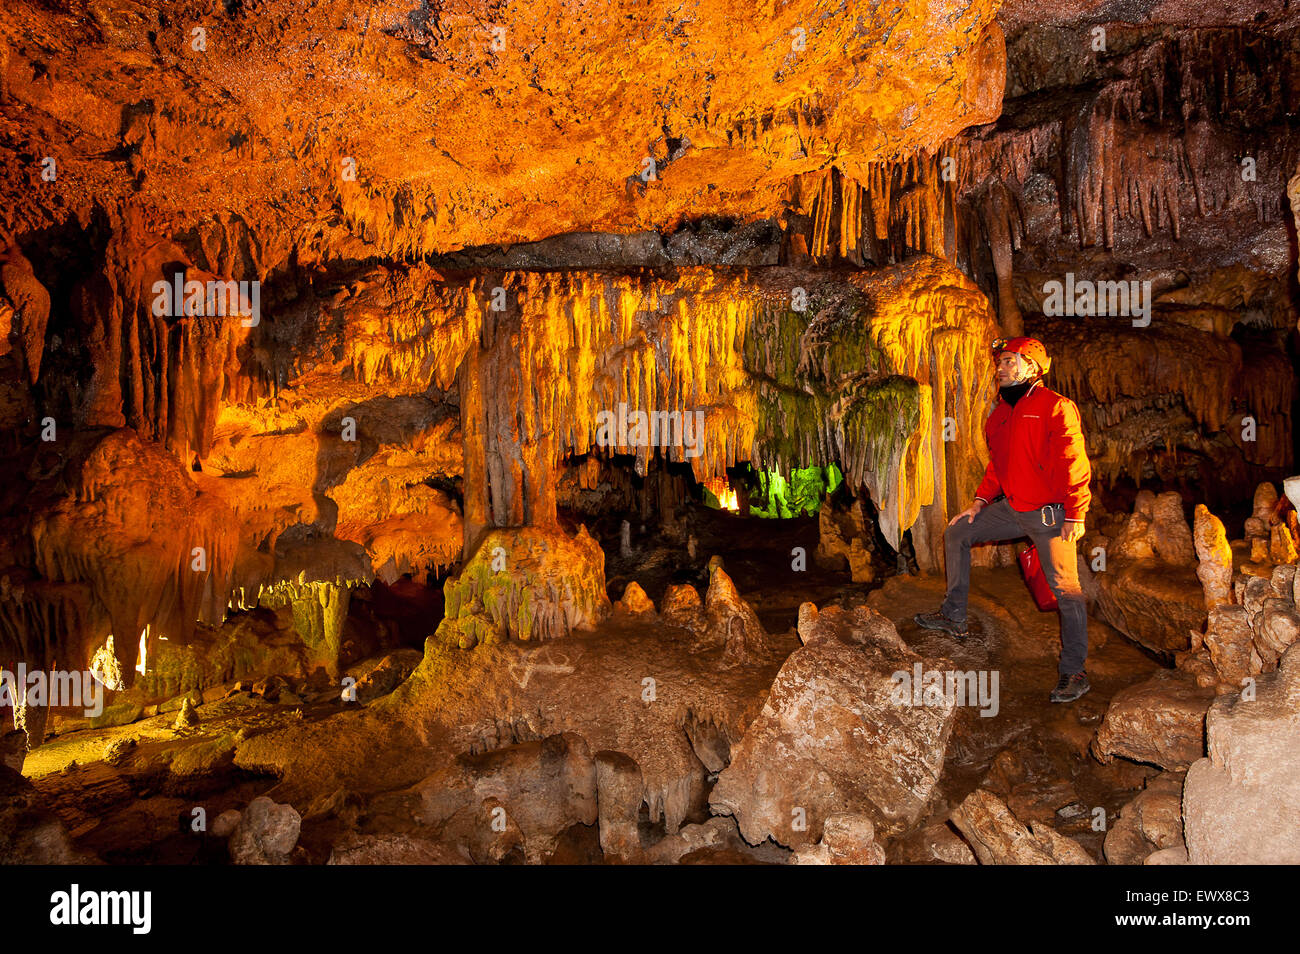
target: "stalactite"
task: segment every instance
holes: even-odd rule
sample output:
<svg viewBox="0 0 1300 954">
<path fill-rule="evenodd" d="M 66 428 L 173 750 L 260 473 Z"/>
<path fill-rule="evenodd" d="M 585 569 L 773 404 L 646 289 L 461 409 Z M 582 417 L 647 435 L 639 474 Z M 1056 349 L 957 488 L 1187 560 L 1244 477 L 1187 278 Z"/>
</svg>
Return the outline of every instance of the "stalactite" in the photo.
<svg viewBox="0 0 1300 954">
<path fill-rule="evenodd" d="M 1079 403 L 1090 452 L 1100 473 L 1112 482 L 1121 472 L 1140 473 L 1142 463 L 1157 453 L 1176 454 L 1178 448 L 1217 458 L 1226 447 L 1215 442 L 1228 434 L 1250 462 L 1268 467 L 1289 468 L 1293 462 L 1289 438 L 1291 431 L 1292 372 L 1284 355 L 1267 348 L 1252 346 L 1248 355 L 1235 341 L 1174 323 L 1140 329 L 1120 327 L 1101 337 L 1091 328 L 1064 320 L 1042 319 L 1033 329 L 1055 357 L 1049 384 Z M 1257 424 L 1254 440 L 1241 440 L 1241 415 L 1253 415 Z"/>
</svg>

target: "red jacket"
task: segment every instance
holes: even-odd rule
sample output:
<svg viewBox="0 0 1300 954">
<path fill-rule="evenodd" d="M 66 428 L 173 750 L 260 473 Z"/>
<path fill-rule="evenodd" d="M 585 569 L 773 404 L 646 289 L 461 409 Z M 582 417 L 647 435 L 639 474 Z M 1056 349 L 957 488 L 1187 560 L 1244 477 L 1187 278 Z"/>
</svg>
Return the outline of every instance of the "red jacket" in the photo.
<svg viewBox="0 0 1300 954">
<path fill-rule="evenodd" d="M 1015 510 L 1025 512 L 1053 503 L 1064 503 L 1065 519 L 1083 520 L 1090 503 L 1091 466 L 1086 451 L 1077 405 L 1069 399 L 1049 389 L 1039 381 L 1013 406 L 1001 399 L 986 421 L 985 430 L 991 458 L 984 478 L 976 492 L 976 497 L 987 504 L 1001 492 Z"/>
</svg>

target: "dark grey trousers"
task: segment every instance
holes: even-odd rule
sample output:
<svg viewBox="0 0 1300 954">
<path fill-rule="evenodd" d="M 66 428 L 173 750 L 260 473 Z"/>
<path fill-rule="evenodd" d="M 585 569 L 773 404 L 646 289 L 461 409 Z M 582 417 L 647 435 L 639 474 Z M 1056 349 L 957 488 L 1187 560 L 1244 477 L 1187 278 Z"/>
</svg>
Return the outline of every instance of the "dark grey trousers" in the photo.
<svg viewBox="0 0 1300 954">
<path fill-rule="evenodd" d="M 945 530 L 945 545 L 948 588 L 941 612 L 951 620 L 966 622 L 971 567 L 970 548 L 973 543 L 1013 540 L 1028 537 L 1037 548 L 1044 574 L 1060 606 L 1062 651 L 1059 664 L 1060 675 L 1083 672 L 1087 653 L 1087 626 L 1086 605 L 1078 579 L 1076 544 L 1061 538 L 1064 521 L 1064 504 L 1053 504 L 1041 511 L 1018 512 L 1004 498 L 982 508 L 972 521 L 963 518 Z"/>
</svg>

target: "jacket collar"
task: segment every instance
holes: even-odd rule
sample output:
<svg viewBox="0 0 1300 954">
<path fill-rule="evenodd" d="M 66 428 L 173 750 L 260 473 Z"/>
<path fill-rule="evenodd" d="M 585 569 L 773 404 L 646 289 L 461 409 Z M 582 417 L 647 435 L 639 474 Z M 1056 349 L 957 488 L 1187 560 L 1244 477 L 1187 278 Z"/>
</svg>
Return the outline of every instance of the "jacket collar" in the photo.
<svg viewBox="0 0 1300 954">
<path fill-rule="evenodd" d="M 1041 376 L 1035 380 L 1016 403 L 1016 405 L 1012 405 L 999 394 L 998 405 L 1007 405 L 1009 409 L 1014 410 L 1014 407 L 1018 406 L 1026 400 L 1042 386 L 1042 379 Z"/>
</svg>

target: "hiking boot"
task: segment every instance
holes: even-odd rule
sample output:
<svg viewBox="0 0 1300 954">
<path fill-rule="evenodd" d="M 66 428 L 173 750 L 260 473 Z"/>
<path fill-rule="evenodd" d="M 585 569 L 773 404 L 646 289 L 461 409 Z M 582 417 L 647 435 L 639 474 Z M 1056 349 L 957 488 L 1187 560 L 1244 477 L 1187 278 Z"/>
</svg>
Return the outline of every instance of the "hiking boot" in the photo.
<svg viewBox="0 0 1300 954">
<path fill-rule="evenodd" d="M 966 623 L 952 620 L 940 612 L 925 614 L 918 614 L 914 616 L 914 623 L 923 628 L 946 633 L 959 641 L 963 641 L 968 638 L 969 632 Z"/>
<path fill-rule="evenodd" d="M 1085 672 L 1061 676 L 1057 685 L 1051 694 L 1050 701 L 1054 703 L 1066 703 L 1075 701 L 1090 690 L 1090 685 Z"/>
</svg>

